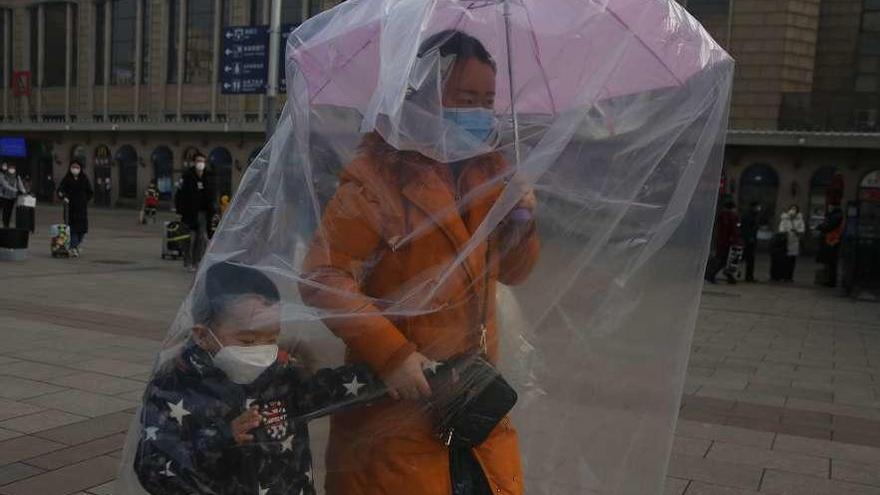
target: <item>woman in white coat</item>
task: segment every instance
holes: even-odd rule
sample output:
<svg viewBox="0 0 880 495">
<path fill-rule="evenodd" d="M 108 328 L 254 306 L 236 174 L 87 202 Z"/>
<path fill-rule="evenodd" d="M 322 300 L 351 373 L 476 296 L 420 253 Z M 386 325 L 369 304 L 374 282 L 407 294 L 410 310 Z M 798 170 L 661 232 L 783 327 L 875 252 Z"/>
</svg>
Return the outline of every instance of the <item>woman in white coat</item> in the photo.
<svg viewBox="0 0 880 495">
<path fill-rule="evenodd" d="M 782 281 L 792 282 L 797 259 L 800 253 L 800 241 L 805 232 L 805 223 L 797 205 L 792 205 L 789 209 L 781 214 L 780 222 L 778 232 L 786 235 L 786 257 L 782 269 Z"/>
</svg>

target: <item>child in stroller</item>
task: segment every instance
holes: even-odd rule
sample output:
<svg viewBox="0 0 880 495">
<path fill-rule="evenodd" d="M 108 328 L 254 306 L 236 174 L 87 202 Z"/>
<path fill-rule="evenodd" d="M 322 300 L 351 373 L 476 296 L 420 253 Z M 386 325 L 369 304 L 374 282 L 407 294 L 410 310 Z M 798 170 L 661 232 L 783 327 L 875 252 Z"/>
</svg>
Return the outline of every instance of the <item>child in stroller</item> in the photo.
<svg viewBox="0 0 880 495">
<path fill-rule="evenodd" d="M 145 193 L 144 205 L 140 213 L 140 224 L 146 224 L 148 219 L 154 224 L 156 220 L 156 216 L 159 204 L 159 193 L 157 188 L 155 182 L 151 182 Z"/>
</svg>

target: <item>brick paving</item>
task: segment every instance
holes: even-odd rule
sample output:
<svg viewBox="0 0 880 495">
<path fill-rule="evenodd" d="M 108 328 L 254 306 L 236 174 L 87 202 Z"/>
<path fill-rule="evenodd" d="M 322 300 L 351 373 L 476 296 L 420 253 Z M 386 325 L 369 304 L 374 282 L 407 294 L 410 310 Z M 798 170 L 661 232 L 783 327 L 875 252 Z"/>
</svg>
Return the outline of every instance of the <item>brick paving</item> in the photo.
<svg viewBox="0 0 880 495">
<path fill-rule="evenodd" d="M 813 266 L 804 258 L 795 284 L 779 286 L 767 284 L 705 287 L 665 489 L 666 495 L 837 494 L 880 494 L 880 304 L 850 300 L 811 286 Z M 32 241 L 31 258 L 25 263 L 0 265 L 4 284 L 0 294 L 0 452 L 0 495 L 112 495 L 122 444 L 158 346 L 191 280 L 178 264 L 158 258 L 159 226 L 137 226 L 132 211 L 95 210 L 81 260 L 54 260 L 49 258 L 44 226 L 57 211 L 43 209 L 39 234 Z"/>
</svg>

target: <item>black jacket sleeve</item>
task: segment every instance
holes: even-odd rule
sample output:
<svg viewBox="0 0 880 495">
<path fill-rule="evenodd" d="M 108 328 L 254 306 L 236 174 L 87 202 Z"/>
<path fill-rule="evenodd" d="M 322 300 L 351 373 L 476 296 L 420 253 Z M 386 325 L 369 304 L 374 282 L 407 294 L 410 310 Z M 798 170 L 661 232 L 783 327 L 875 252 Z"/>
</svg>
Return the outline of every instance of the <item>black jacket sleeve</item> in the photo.
<svg viewBox="0 0 880 495">
<path fill-rule="evenodd" d="M 84 183 L 86 194 L 86 202 L 91 201 L 94 195 L 94 192 L 90 181 L 85 177 L 84 178 Z"/>
<path fill-rule="evenodd" d="M 230 424 L 220 418 L 211 418 L 204 412 L 214 409 L 216 404 L 205 403 L 206 399 L 191 391 L 175 386 L 175 378 L 165 378 L 152 381 L 142 414 L 142 433 L 135 459 L 134 469 L 143 488 L 153 495 L 168 495 L 200 493 L 222 493 L 221 483 L 228 473 L 230 465 L 236 462 L 228 456 L 234 456 L 235 444 Z"/>
<path fill-rule="evenodd" d="M 66 176 L 65 178 L 62 179 L 57 191 L 57 195 L 61 198 L 66 198 L 69 194 L 69 182 Z"/>
<path fill-rule="evenodd" d="M 295 414 L 299 419 L 308 421 L 356 407 L 361 407 L 383 399 L 387 394 L 387 390 L 381 380 L 365 365 L 349 365 L 332 369 L 321 369 L 302 383 L 301 393 L 297 393 L 294 398 L 294 406 Z"/>
</svg>

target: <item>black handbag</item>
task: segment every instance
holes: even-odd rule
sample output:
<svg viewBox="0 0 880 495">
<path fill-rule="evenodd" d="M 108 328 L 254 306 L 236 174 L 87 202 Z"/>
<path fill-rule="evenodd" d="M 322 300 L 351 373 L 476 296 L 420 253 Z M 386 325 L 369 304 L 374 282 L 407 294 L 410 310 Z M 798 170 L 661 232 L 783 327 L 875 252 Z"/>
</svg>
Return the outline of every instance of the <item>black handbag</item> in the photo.
<svg viewBox="0 0 880 495">
<path fill-rule="evenodd" d="M 435 431 L 443 443 L 451 448 L 458 447 L 473 448 L 483 443 L 493 430 L 513 408 L 518 398 L 516 392 L 494 367 L 479 354 L 475 354 L 456 358 L 437 368 L 436 372 L 428 371 L 432 394 L 430 406 L 435 418 Z"/>
</svg>

